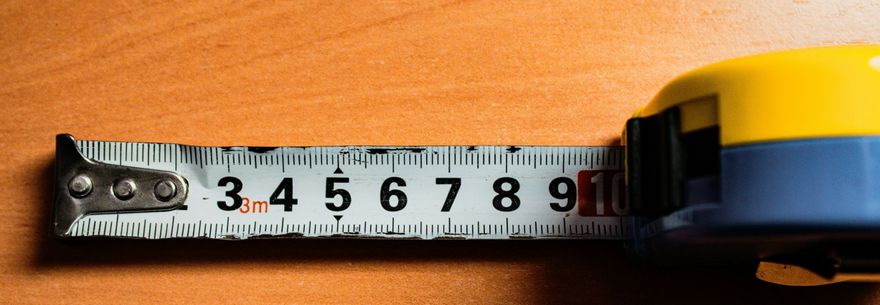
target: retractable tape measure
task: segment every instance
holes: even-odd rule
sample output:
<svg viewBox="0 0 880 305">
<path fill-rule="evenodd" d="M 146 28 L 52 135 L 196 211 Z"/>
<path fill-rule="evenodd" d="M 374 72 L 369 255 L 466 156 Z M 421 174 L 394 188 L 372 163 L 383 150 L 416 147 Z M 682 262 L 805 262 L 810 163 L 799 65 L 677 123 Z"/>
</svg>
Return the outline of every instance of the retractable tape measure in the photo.
<svg viewBox="0 0 880 305">
<path fill-rule="evenodd" d="M 194 238 L 225 239 L 272 238 L 526 239 L 623 239 L 634 256 L 663 264 L 718 264 L 759 261 L 758 278 L 782 284 L 810 285 L 849 280 L 873 280 L 880 265 L 880 211 L 880 46 L 854 46 L 798 50 L 735 59 L 697 69 L 674 80 L 625 124 L 622 146 L 561 146 L 295 147 L 201 147 L 173 144 L 84 141 L 65 134 L 57 136 L 55 201 L 51 232 L 55 237 Z"/>
<path fill-rule="evenodd" d="M 626 213 L 622 147 L 616 147 L 285 147 L 199 147 L 169 144 L 75 141 L 69 134 L 57 138 L 59 170 L 67 173 L 59 186 L 77 192 L 59 193 L 59 208 L 66 206 L 73 209 L 57 210 L 54 233 L 59 236 L 103 236 L 147 238 L 195 238 L 240 239 L 275 236 L 320 237 L 499 239 L 514 238 L 580 238 L 623 239 L 625 229 L 620 216 Z M 100 176 L 86 172 L 105 170 Z M 95 204 L 76 204 L 77 200 Z"/>
</svg>

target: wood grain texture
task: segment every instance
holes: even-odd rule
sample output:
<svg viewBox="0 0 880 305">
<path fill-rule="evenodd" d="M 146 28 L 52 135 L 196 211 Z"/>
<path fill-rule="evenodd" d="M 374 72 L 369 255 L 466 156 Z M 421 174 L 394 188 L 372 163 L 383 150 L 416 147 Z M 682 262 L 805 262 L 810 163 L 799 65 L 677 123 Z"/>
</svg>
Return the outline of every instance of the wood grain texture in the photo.
<svg viewBox="0 0 880 305">
<path fill-rule="evenodd" d="M 665 269 L 636 264 L 626 259 L 618 243 L 540 242 L 252 241 L 236 243 L 200 241 L 170 242 L 102 241 L 62 245 L 47 239 L 55 133 L 68 132 L 85 139 L 175 142 L 202 145 L 321 145 L 340 144 L 413 145 L 432 144 L 599 145 L 615 142 L 625 118 L 677 74 L 716 60 L 767 51 L 810 46 L 880 42 L 880 4 L 875 1 L 579 1 L 557 2 L 519 1 L 334 1 L 259 2 L 217 1 L 2 1 L 0 7 L 0 97 L 6 119 L 0 121 L 0 196 L 0 303 L 180 303 L 452 303 L 589 303 L 593 304 L 688 303 L 880 303 L 880 285 L 850 284 L 803 289 L 773 286 L 755 281 L 748 269 Z"/>
</svg>

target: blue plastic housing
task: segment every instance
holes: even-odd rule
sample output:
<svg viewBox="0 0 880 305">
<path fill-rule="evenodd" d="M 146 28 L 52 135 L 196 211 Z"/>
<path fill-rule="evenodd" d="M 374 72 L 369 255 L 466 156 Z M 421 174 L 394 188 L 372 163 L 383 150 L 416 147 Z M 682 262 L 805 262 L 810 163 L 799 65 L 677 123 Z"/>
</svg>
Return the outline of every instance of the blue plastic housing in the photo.
<svg viewBox="0 0 880 305">
<path fill-rule="evenodd" d="M 709 261 L 716 262 L 751 259 L 790 253 L 817 245 L 854 240 L 880 242 L 880 136 L 809 139 L 747 145 L 721 149 L 721 170 L 719 176 L 689 180 L 684 187 L 685 207 L 656 219 L 635 218 L 630 227 L 634 236 L 633 250 L 640 256 L 671 261 L 710 257 Z"/>
</svg>

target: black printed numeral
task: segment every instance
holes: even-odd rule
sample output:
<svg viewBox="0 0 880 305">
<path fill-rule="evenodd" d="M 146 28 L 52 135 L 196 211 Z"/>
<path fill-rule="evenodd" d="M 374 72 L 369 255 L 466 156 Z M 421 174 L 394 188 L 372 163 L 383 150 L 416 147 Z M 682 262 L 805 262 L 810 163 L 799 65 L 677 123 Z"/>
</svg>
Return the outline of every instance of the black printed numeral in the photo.
<svg viewBox="0 0 880 305">
<path fill-rule="evenodd" d="M 402 190 L 396 189 L 391 189 L 391 185 L 394 184 L 397 186 L 402 187 L 406 186 L 406 182 L 400 177 L 392 177 L 385 180 L 381 186 L 380 195 L 380 202 L 383 208 L 388 211 L 393 212 L 402 210 L 407 205 L 407 196 Z M 396 197 L 396 203 L 392 205 L 390 198 L 392 197 Z"/>
<path fill-rule="evenodd" d="M 228 204 L 226 201 L 218 201 L 217 205 L 221 210 L 228 211 L 233 211 L 241 207 L 242 203 L 242 198 L 239 194 L 243 187 L 242 181 L 235 177 L 228 176 L 220 179 L 218 183 L 218 187 L 222 187 L 226 186 L 231 183 L 232 184 L 232 188 L 225 192 L 226 196 L 232 199 L 232 204 Z"/>
<path fill-rule="evenodd" d="M 293 179 L 288 177 L 289 178 L 284 178 L 269 198 L 270 200 L 269 205 L 282 205 L 286 212 L 292 211 L 294 205 L 298 204 L 298 200 L 293 197 Z"/>
<path fill-rule="evenodd" d="M 449 212 L 458 193 L 461 186 L 461 178 L 436 178 L 436 184 L 441 185 L 446 184 L 450 185 L 450 188 L 440 212 Z"/>
<path fill-rule="evenodd" d="M 328 199 L 332 199 L 338 196 L 342 198 L 341 203 L 337 205 L 333 202 L 326 202 L 326 206 L 329 210 L 338 212 L 346 210 L 350 206 L 352 199 L 351 194 L 347 190 L 340 188 L 336 188 L 335 185 L 337 183 L 348 183 L 350 178 L 344 177 L 327 177 L 326 182 L 325 197 Z"/>
<path fill-rule="evenodd" d="M 515 194 L 520 190 L 520 185 L 518 181 L 511 177 L 503 177 L 496 180 L 493 185 L 493 189 L 497 194 L 493 199 L 493 205 L 496 210 L 504 212 L 511 212 L 516 210 L 520 205 L 520 198 Z M 504 200 L 505 198 L 509 203 L 505 205 Z M 507 185 L 507 189 L 505 190 L 505 185 Z"/>
<path fill-rule="evenodd" d="M 557 199 L 565 199 L 565 204 L 563 205 L 557 202 L 551 202 L 550 206 L 554 211 L 565 212 L 572 210 L 575 206 L 577 201 L 577 190 L 575 182 L 571 179 L 566 177 L 559 177 L 551 180 L 549 187 L 549 191 L 552 196 Z M 562 185 L 564 185 L 564 191 L 559 190 Z"/>
</svg>

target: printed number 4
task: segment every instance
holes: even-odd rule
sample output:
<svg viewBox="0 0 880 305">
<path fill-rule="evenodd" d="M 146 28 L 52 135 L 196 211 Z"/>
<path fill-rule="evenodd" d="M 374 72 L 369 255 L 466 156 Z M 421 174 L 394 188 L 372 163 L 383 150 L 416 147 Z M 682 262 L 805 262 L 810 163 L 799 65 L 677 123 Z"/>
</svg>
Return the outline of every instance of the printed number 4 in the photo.
<svg viewBox="0 0 880 305">
<path fill-rule="evenodd" d="M 293 179 L 288 177 L 284 178 L 275 190 L 270 197 L 269 205 L 281 205 L 284 207 L 284 211 L 287 212 L 292 211 L 294 205 L 298 205 L 298 200 L 293 197 Z"/>
</svg>

